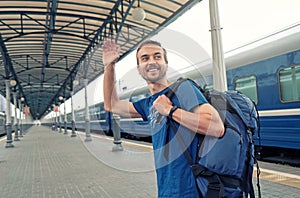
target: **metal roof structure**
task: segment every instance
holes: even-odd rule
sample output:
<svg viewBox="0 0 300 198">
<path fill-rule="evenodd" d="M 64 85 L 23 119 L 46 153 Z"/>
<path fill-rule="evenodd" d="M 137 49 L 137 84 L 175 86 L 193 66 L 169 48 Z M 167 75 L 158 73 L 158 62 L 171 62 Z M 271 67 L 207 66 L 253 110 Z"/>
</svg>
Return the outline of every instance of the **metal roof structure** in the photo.
<svg viewBox="0 0 300 198">
<path fill-rule="evenodd" d="M 30 106 L 30 113 L 34 119 L 40 119 L 51 109 L 53 104 L 59 103 L 59 96 L 64 96 L 67 100 L 70 96 L 70 91 L 74 88 L 72 84 L 74 79 L 81 80 L 80 85 L 75 87 L 75 92 L 83 88 L 82 79 L 86 79 L 90 82 L 103 73 L 101 43 L 106 37 L 113 37 L 121 47 L 121 59 L 137 47 L 140 42 L 155 34 L 201 0 L 28 0 L 24 1 L 2 0 L 0 4 L 0 49 L 1 53 L 0 68 L 0 92 L 5 97 L 5 80 L 15 80 L 18 84 L 10 89 L 15 89 L 18 98 L 25 97 L 25 105 Z M 142 21 L 134 20 L 133 11 L 138 7 L 142 7 L 146 13 L 146 18 Z"/>
</svg>

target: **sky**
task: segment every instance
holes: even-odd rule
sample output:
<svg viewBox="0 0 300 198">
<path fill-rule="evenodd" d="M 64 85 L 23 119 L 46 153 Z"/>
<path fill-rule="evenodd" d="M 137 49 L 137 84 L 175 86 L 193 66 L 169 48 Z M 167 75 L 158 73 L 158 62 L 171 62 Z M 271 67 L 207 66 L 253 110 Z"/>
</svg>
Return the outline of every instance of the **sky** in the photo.
<svg viewBox="0 0 300 198">
<path fill-rule="evenodd" d="M 300 21 L 300 11 L 299 13 L 300 4 L 300 0 L 287 0 L 283 1 L 279 0 L 218 0 L 219 10 L 223 51 L 226 52 L 234 49 L 268 35 L 294 24 Z M 197 4 L 179 18 L 164 29 L 159 35 L 153 37 L 164 45 L 164 41 L 169 38 L 165 36 L 159 36 L 165 33 L 166 35 L 183 34 L 179 37 L 185 37 L 191 39 L 196 43 L 203 48 L 207 55 L 211 57 L 211 41 L 209 7 L 209 0 L 203 0 Z M 135 79 L 128 76 L 129 71 L 134 73 L 136 69 L 135 51 L 118 63 L 116 73 L 117 79 Z M 169 66 L 170 66 L 177 70 L 181 62 L 176 59 L 172 62 L 173 57 L 169 57 Z M 178 46 L 182 45 L 175 36 L 173 40 Z M 169 47 L 168 51 L 173 51 Z M 184 55 L 184 54 L 179 51 L 179 54 Z"/>
<path fill-rule="evenodd" d="M 224 52 L 229 51 L 285 28 L 294 24 L 300 22 L 300 1 L 298 0 L 234 0 L 218 0 L 219 11 L 223 49 Z M 172 23 L 156 36 L 153 39 L 160 41 L 164 46 L 164 42 L 169 43 L 174 43 L 183 48 L 186 40 L 193 42 L 198 49 L 197 51 L 201 50 L 201 57 L 211 57 L 211 39 L 210 30 L 209 0 L 203 0 L 197 4 Z M 144 82 L 136 72 L 136 66 L 135 51 L 116 64 L 116 80 L 121 79 L 119 84 L 129 84 L 134 81 Z M 187 65 L 186 60 L 192 58 L 190 54 L 196 50 L 188 50 L 188 54 L 185 49 L 176 48 L 175 50 L 173 45 L 166 49 L 171 52 L 169 54 L 169 66 L 174 70 L 180 70 L 177 65 Z M 88 90 L 89 96 L 88 104 L 92 104 L 102 100 L 102 76 L 99 79 L 89 84 Z M 83 104 L 82 100 L 83 90 L 74 96 L 74 108 L 83 108 Z M 171 38 L 167 35 L 174 35 Z"/>
<path fill-rule="evenodd" d="M 219 11 L 223 49 L 224 53 L 268 35 L 292 25 L 300 21 L 300 11 L 299 13 L 300 4 L 300 0 L 288 0 L 284 1 L 278 0 L 218 0 Z M 169 67 L 174 71 L 179 71 L 187 66 L 197 62 L 201 62 L 212 54 L 211 43 L 209 4 L 209 0 L 203 0 L 197 4 L 168 26 L 156 36 L 152 38 L 161 42 L 168 52 L 169 62 Z M 141 85 L 145 81 L 137 74 L 136 68 L 135 51 L 126 57 L 117 64 L 116 69 L 116 78 L 120 80 L 121 87 L 126 87 L 131 88 L 130 85 L 134 87 L 137 83 Z M 199 45 L 186 50 L 184 45 L 192 45 L 187 40 Z M 188 59 L 191 63 L 187 63 L 185 59 Z M 192 56 L 193 51 L 198 53 Z M 180 47 L 176 49 L 175 45 Z M 171 42 L 173 45 L 169 45 Z"/>
</svg>

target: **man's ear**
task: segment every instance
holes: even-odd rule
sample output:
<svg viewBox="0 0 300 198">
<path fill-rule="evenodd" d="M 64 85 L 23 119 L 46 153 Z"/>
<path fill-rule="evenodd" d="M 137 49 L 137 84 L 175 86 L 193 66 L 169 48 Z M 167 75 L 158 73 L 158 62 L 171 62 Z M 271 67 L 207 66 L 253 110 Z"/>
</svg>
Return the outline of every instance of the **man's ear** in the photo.
<svg viewBox="0 0 300 198">
<path fill-rule="evenodd" d="M 137 69 L 139 74 L 141 75 L 140 70 L 139 64 L 138 66 L 137 64 Z"/>
</svg>

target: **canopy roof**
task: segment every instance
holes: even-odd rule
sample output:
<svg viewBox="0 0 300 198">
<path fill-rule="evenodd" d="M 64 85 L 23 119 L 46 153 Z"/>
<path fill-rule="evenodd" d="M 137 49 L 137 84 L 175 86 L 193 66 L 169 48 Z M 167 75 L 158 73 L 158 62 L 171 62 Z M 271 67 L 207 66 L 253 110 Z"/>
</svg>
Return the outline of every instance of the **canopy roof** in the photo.
<svg viewBox="0 0 300 198">
<path fill-rule="evenodd" d="M 17 98 L 25 97 L 25 105 L 30 107 L 31 114 L 34 119 L 39 119 L 52 108 L 53 104 L 59 104 L 59 96 L 69 99 L 72 90 L 77 91 L 84 87 L 83 79 L 88 79 L 89 83 L 103 73 L 101 42 L 108 37 L 113 37 L 121 47 L 121 59 L 137 47 L 141 41 L 155 34 L 201 0 L 84 0 L 22 0 L 20 1 L 0 1 L 0 49 L 2 57 L 0 64 L 0 92 L 5 97 L 5 80 L 16 80 L 17 85 L 10 89 L 17 92 Z M 146 11 L 146 18 L 141 22 L 134 19 L 132 14 L 134 9 L 140 6 Z M 71 83 L 76 79 L 80 81 L 79 85 L 75 87 Z"/>
</svg>

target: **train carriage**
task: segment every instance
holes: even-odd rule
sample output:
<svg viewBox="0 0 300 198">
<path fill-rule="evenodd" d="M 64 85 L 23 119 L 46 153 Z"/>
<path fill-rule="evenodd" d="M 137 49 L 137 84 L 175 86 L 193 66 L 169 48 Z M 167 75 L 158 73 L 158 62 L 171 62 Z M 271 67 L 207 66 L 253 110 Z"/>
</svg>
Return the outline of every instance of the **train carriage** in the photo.
<svg viewBox="0 0 300 198">
<path fill-rule="evenodd" d="M 5 127 L 5 123 L 6 125 L 5 120 L 6 120 L 5 115 L 3 112 L 0 112 L 0 137 L 6 134 Z"/>
<path fill-rule="evenodd" d="M 287 149 L 293 149 L 297 153 L 300 148 L 300 47 L 298 44 L 300 40 L 300 23 L 284 30 L 229 52 L 225 53 L 225 61 L 227 73 L 228 90 L 237 90 L 247 95 L 256 103 L 260 117 L 260 139 L 255 133 L 255 144 L 257 148 L 264 148 L 260 151 L 266 153 L 270 151 L 274 154 L 281 153 Z M 112 115 L 104 110 L 103 102 L 90 106 L 91 130 L 98 131 L 103 131 L 111 135 Z M 129 137 L 137 139 L 141 137 L 146 137 L 149 129 L 146 122 L 144 122 L 140 119 L 135 119 L 121 118 L 121 124 L 120 126 L 123 137 Z M 201 75 L 193 70 L 183 73 L 182 76 L 191 78 L 198 82 L 202 86 L 208 88 L 212 88 L 212 79 L 211 64 L 192 65 L 199 68 L 197 70 L 201 71 Z M 147 86 L 133 90 L 129 90 L 120 94 L 120 98 L 132 101 L 140 99 L 149 95 Z M 76 127 L 79 129 L 85 129 L 84 110 L 76 111 Z M 174 75 L 173 80 L 179 77 Z"/>
</svg>

